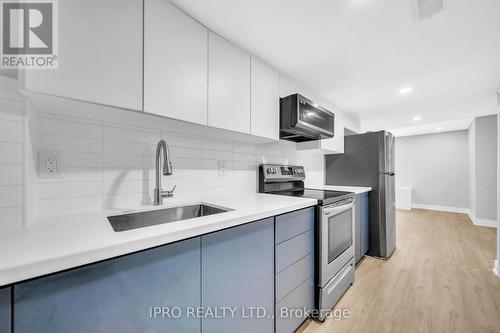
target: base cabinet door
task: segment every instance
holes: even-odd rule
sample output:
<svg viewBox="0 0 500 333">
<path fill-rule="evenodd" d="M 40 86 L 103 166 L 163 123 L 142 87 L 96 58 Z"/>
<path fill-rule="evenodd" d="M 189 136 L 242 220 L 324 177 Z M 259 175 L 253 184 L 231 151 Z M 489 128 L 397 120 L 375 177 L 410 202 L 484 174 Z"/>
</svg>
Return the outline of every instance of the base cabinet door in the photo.
<svg viewBox="0 0 500 333">
<path fill-rule="evenodd" d="M 274 329 L 274 218 L 270 218 L 244 225 L 207 235 L 202 237 L 202 305 L 206 313 L 202 321 L 202 333 L 236 332 L 241 333 L 272 333 Z M 227 312 L 222 315 L 222 308 L 234 309 L 234 313 Z M 219 311 L 222 318 L 215 318 L 215 311 Z"/>
<path fill-rule="evenodd" d="M 368 252 L 369 248 L 369 194 L 364 192 L 361 196 L 360 201 L 361 205 L 360 214 L 361 235 L 360 236 L 361 242 L 360 247 L 361 253 L 363 256 Z"/>
<path fill-rule="evenodd" d="M 359 194 L 355 196 L 355 205 L 354 212 L 355 216 L 354 221 L 354 228 L 355 232 L 354 236 L 355 244 L 355 262 L 358 263 L 361 259 L 362 255 L 361 254 L 361 198 Z"/>
<path fill-rule="evenodd" d="M 363 193 L 356 195 L 355 202 L 355 260 L 357 264 L 360 261 L 368 251 L 369 243 L 369 218 L 368 193 Z"/>
<path fill-rule="evenodd" d="M 195 308 L 200 306 L 200 237 L 180 242 L 91 265 L 16 285 L 14 291 L 14 331 L 18 333 L 47 332 L 56 333 L 83 332 L 101 333 L 118 332 L 200 332 L 200 320 L 186 317 L 186 309 L 191 307 Z M 173 306 L 184 311 L 178 319 L 171 317 Z M 163 316 L 154 312 L 161 307 Z M 169 315 L 162 310 L 167 308 Z"/>
<path fill-rule="evenodd" d="M 0 288 L 0 333 L 11 333 L 11 287 L 6 287 L 4 288 Z"/>
</svg>

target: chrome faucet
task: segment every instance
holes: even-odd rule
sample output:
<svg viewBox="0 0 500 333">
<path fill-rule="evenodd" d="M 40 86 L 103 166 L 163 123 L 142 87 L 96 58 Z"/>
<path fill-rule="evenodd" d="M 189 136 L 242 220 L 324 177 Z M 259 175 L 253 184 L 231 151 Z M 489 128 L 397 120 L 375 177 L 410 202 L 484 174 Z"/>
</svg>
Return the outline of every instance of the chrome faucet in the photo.
<svg viewBox="0 0 500 333">
<path fill-rule="evenodd" d="M 164 197 L 172 197 L 176 186 L 175 186 L 169 191 L 163 191 L 161 187 L 161 178 L 162 174 L 166 176 L 172 175 L 172 165 L 170 157 L 169 147 L 164 140 L 160 140 L 157 146 L 156 155 L 156 187 L 154 190 L 154 205 L 162 205 Z M 160 159 L 163 151 L 163 157 L 162 170 L 160 173 Z"/>
</svg>

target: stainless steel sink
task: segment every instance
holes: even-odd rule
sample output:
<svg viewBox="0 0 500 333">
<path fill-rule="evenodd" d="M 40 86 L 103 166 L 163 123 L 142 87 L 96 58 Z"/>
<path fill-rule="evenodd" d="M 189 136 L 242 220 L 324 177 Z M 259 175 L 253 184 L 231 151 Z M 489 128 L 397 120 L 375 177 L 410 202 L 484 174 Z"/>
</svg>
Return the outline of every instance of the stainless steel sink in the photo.
<svg viewBox="0 0 500 333">
<path fill-rule="evenodd" d="M 227 212 L 233 210 L 228 208 L 218 207 L 213 205 L 201 203 L 202 204 L 197 204 L 163 209 L 152 211 L 127 214 L 107 217 L 110 223 L 115 232 L 125 231 L 144 227 L 179 221 L 211 215 Z"/>
</svg>

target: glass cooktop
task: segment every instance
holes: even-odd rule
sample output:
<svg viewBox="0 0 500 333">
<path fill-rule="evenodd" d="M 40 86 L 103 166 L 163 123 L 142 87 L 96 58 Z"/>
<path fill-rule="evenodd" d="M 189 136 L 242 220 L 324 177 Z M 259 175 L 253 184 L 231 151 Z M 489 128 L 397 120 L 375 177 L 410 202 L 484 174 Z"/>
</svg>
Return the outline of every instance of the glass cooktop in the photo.
<svg viewBox="0 0 500 333">
<path fill-rule="evenodd" d="M 285 191 L 275 192 L 273 193 L 276 194 L 290 196 L 309 198 L 318 200 L 318 205 L 325 205 L 329 204 L 349 198 L 354 196 L 354 193 L 350 192 L 338 191 L 325 190 L 311 189 L 305 188 L 307 189 L 298 189 Z"/>
</svg>

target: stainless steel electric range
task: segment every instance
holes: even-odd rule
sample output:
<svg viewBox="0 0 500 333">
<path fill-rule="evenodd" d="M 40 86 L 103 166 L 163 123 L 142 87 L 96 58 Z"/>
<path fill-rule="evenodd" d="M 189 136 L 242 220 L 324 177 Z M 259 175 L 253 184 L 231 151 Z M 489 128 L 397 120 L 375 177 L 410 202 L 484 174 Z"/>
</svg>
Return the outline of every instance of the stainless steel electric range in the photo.
<svg viewBox="0 0 500 333">
<path fill-rule="evenodd" d="M 354 193 L 347 192 L 305 188 L 304 184 L 305 176 L 304 167 L 272 164 L 260 164 L 259 169 L 259 192 L 270 194 L 312 198 L 317 200 L 315 235 L 316 233 L 315 256 L 316 305 L 319 320 L 324 320 L 328 313 L 338 301 L 344 293 L 354 282 L 355 255 L 354 228 Z"/>
</svg>

